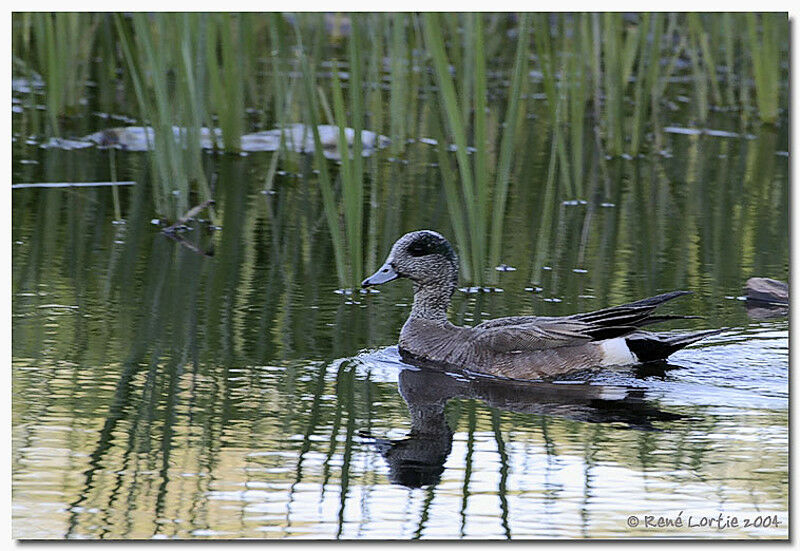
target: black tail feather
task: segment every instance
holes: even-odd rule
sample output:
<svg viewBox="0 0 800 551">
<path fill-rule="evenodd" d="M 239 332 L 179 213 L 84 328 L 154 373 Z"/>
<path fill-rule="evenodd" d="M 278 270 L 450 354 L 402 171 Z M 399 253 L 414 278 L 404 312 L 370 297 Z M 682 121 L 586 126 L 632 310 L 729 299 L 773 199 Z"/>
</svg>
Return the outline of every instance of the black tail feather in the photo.
<svg viewBox="0 0 800 551">
<path fill-rule="evenodd" d="M 677 320 L 696 319 L 703 319 L 702 316 L 696 316 L 690 315 L 686 316 L 682 315 L 660 315 L 656 316 L 650 316 L 637 325 L 640 327 L 647 325 L 669 321 Z"/>
<path fill-rule="evenodd" d="M 596 341 L 618 337 L 625 337 L 627 345 L 641 363 L 665 359 L 674 352 L 705 337 L 720 333 L 722 329 L 704 331 L 681 335 L 663 335 L 640 331 L 641 327 L 661 322 L 683 319 L 695 319 L 699 316 L 689 316 L 665 314 L 653 315 L 657 307 L 666 302 L 692 292 L 679 290 L 665 293 L 630 303 L 591 312 L 578 314 L 570 318 L 594 326 L 584 331 Z"/>
<path fill-rule="evenodd" d="M 692 294 L 692 291 L 680 290 L 676 290 L 640 300 L 619 306 L 622 307 L 654 306 L 657 306 L 672 299 L 690 294 Z"/>
<path fill-rule="evenodd" d="M 655 316 L 651 315 L 658 306 L 672 299 L 692 293 L 688 291 L 672 291 L 631 303 L 576 315 L 571 317 L 575 320 L 603 327 L 617 327 L 624 326 L 639 327 L 668 320 L 693 318 L 691 316 L 681 316 L 667 315 Z"/>
<path fill-rule="evenodd" d="M 601 340 L 610 339 L 630 334 L 638 328 L 631 326 L 597 326 L 585 331 L 585 333 L 591 336 L 593 340 Z"/>
<path fill-rule="evenodd" d="M 725 328 L 720 329 L 710 330 L 688 334 L 673 336 L 642 332 L 634 334 L 626 338 L 626 342 L 629 348 L 641 363 L 665 359 L 670 355 L 676 351 L 686 346 L 709 336 L 721 333 Z"/>
</svg>

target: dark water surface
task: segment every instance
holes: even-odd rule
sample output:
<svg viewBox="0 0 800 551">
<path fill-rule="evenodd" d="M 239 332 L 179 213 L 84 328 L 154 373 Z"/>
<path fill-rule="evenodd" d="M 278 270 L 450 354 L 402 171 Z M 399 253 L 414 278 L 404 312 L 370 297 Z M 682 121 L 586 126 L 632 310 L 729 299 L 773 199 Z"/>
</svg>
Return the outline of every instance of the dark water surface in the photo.
<svg viewBox="0 0 800 551">
<path fill-rule="evenodd" d="M 588 173 L 583 202 L 543 205 L 549 144 L 540 138 L 511 182 L 502 261 L 518 270 L 499 273 L 500 294 L 456 294 L 450 317 L 456 324 L 515 314 L 558 315 L 599 308 L 678 288 L 695 291 L 666 310 L 704 317 L 665 325 L 664 330 L 728 327 L 722 334 L 675 354 L 668 365 L 578 375 L 550 384 L 513 383 L 416 370 L 402 363 L 394 345 L 410 306 L 410 284 L 398 281 L 354 300 L 340 294 L 322 204 L 309 158 L 282 160 L 272 194 L 261 193 L 272 153 L 205 158 L 215 177 L 220 230 L 194 226 L 183 237 L 214 256 L 204 256 L 159 234 L 146 186 L 120 188 L 125 224 L 114 223 L 111 189 L 19 189 L 13 191 L 13 521 L 15 538 L 262 538 L 622 537 L 627 536 L 786 537 L 788 532 L 788 319 L 750 313 L 738 297 L 748 276 L 788 277 L 788 162 L 785 130 L 763 129 L 752 139 L 664 133 L 665 155 L 608 160 L 608 181 Z M 398 161 L 387 149 L 367 160 L 371 223 L 365 235 L 368 269 L 379 264 L 396 237 L 411 229 L 432 228 L 452 237 L 434 149 L 417 142 Z M 108 181 L 109 152 L 44 150 L 18 139 L 14 144 L 14 182 Z M 116 153 L 119 180 L 146 178 L 143 153 Z M 682 511 L 683 527 L 645 527 L 644 515 L 674 519 Z M 687 526 L 720 515 L 738 518 L 739 527 Z M 541 217 L 549 209 L 553 227 L 541 237 Z M 547 262 L 545 270 L 533 265 L 535 251 Z"/>
</svg>

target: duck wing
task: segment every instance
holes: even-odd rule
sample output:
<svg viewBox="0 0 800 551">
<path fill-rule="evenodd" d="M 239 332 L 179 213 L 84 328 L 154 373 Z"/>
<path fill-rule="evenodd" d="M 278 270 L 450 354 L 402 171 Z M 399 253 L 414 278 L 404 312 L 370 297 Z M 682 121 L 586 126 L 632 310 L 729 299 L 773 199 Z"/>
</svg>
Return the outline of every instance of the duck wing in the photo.
<svg viewBox="0 0 800 551">
<path fill-rule="evenodd" d="M 543 323 L 558 319 L 565 319 L 563 318 L 548 317 L 538 316 L 512 316 L 486 320 L 472 327 L 475 329 L 486 329 L 507 326 L 512 326 Z"/>
<path fill-rule="evenodd" d="M 562 317 L 517 316 L 488 320 L 473 327 L 474 339 L 479 343 L 498 352 L 508 352 L 574 346 L 597 340 L 609 339 L 630 334 L 643 326 L 670 320 L 690 318 L 694 316 L 660 315 L 652 315 L 656 308 L 665 302 L 690 293 L 686 291 L 674 291 L 630 303 L 591 312 Z"/>
<path fill-rule="evenodd" d="M 482 327 L 478 326 L 472 328 L 471 340 L 479 347 L 485 347 L 499 353 L 506 353 L 583 345 L 590 341 L 610 338 L 631 333 L 637 329 L 632 326 L 617 326 L 607 327 L 584 322 L 568 320 L 563 318 L 544 319 L 538 318 L 535 322 L 509 325 L 486 326 Z"/>
</svg>

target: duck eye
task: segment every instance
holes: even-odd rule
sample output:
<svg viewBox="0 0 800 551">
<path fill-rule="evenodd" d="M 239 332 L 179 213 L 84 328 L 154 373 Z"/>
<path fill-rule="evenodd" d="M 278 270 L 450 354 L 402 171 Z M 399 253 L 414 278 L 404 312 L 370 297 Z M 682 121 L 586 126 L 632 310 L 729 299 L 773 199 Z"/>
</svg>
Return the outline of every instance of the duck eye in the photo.
<svg viewBox="0 0 800 551">
<path fill-rule="evenodd" d="M 416 242 L 418 243 L 412 243 L 408 248 L 408 252 L 413 256 L 417 257 L 425 255 L 429 253 L 427 249 L 424 244 Z"/>
</svg>

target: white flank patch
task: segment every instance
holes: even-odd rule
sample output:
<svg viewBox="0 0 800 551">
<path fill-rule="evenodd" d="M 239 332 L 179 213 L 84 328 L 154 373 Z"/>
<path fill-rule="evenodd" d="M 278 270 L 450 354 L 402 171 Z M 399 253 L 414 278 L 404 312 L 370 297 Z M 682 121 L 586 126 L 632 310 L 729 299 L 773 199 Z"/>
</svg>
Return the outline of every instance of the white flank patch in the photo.
<svg viewBox="0 0 800 551">
<path fill-rule="evenodd" d="M 603 386 L 600 391 L 599 398 L 605 400 L 622 400 L 628 397 L 628 389 L 623 387 L 619 387 Z"/>
<path fill-rule="evenodd" d="M 624 338 L 620 337 L 603 341 L 600 344 L 603 356 L 603 366 L 621 366 L 633 364 L 638 362 L 635 356 L 630 350 Z"/>
</svg>

